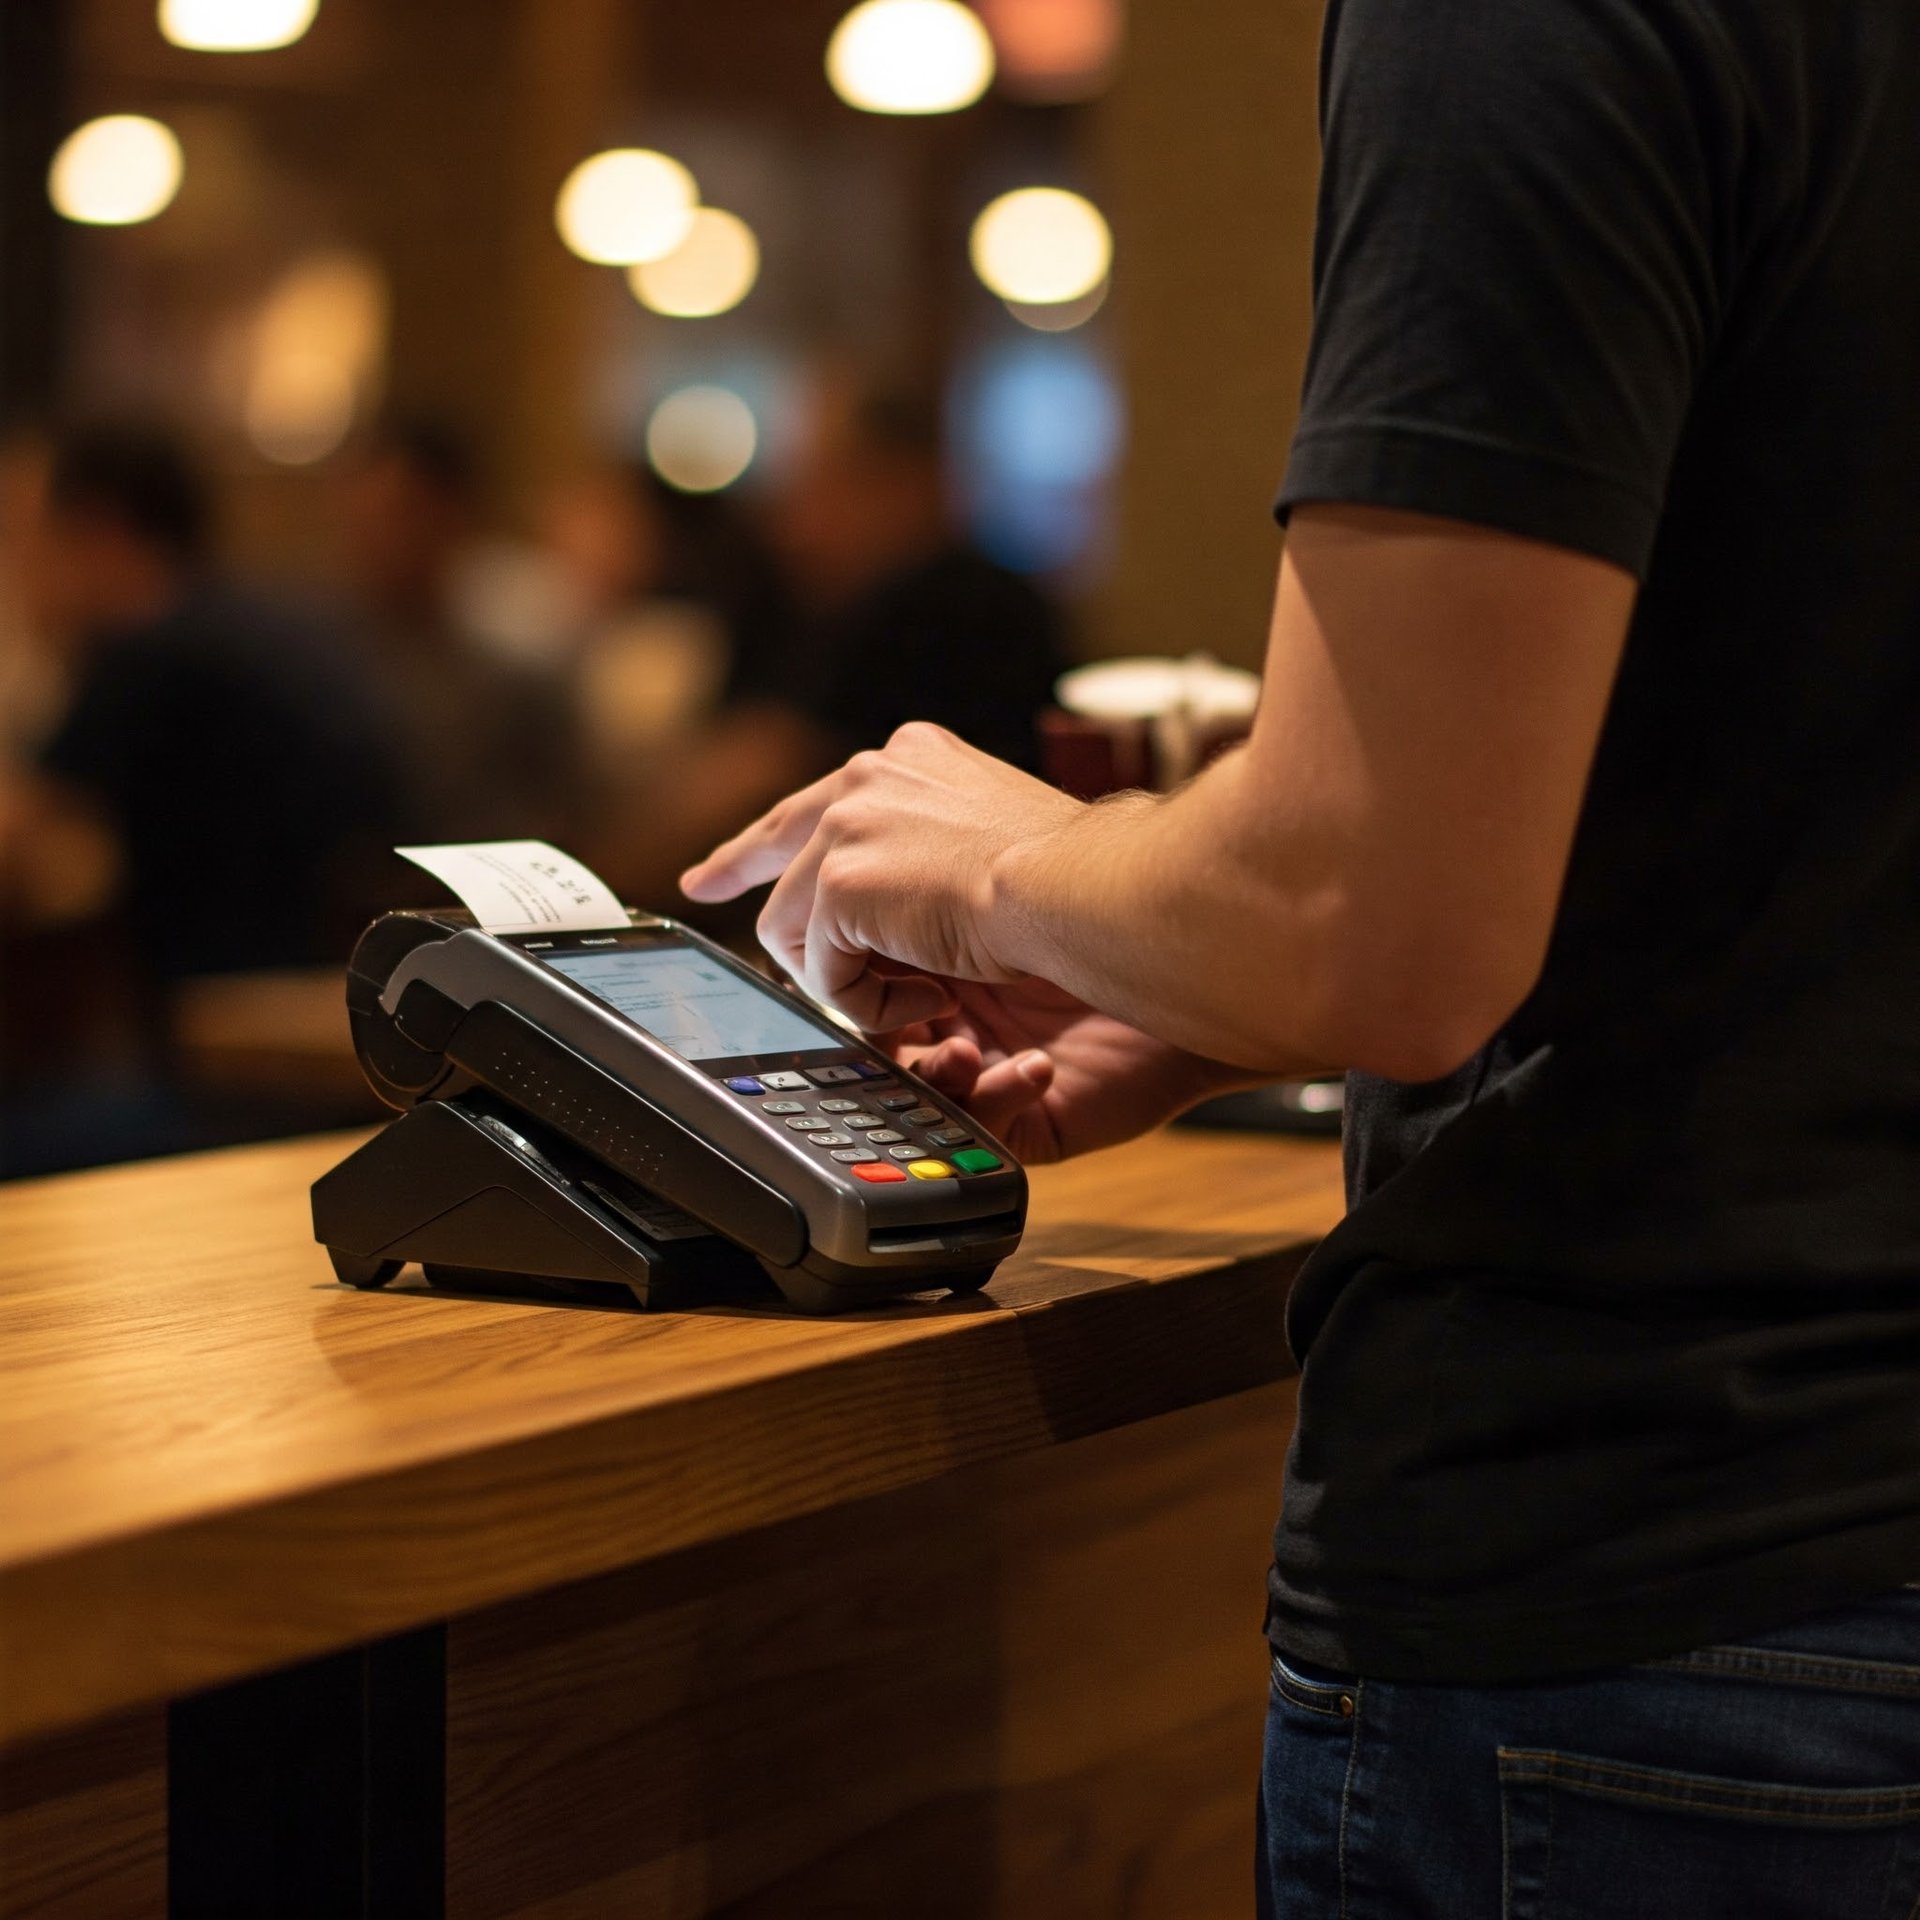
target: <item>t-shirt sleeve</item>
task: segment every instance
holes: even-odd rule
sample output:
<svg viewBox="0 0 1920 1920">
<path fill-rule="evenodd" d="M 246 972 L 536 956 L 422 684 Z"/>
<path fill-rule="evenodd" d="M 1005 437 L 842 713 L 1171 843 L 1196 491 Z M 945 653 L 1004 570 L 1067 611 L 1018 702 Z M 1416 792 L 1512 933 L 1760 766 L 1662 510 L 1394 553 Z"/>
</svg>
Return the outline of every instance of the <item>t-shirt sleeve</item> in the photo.
<svg viewBox="0 0 1920 1920">
<path fill-rule="evenodd" d="M 1676 452 L 1720 313 L 1727 183 L 1738 164 L 1739 106 L 1714 44 L 1683 0 L 1332 0 L 1323 51 L 1323 166 L 1314 259 L 1314 323 L 1302 408 L 1277 510 L 1312 501 L 1371 504 L 1455 518 L 1590 553 L 1645 577 Z"/>
</svg>

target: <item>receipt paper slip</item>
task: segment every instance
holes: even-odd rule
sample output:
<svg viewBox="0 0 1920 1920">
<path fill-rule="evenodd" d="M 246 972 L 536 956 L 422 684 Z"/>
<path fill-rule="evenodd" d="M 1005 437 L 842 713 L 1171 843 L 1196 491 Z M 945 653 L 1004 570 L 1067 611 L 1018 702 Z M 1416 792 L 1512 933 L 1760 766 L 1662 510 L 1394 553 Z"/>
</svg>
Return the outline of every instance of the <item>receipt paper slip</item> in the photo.
<svg viewBox="0 0 1920 1920">
<path fill-rule="evenodd" d="M 590 931 L 628 926 L 627 910 L 603 880 L 583 864 L 545 842 L 527 840 L 395 848 L 398 854 L 430 872 L 455 893 L 485 932 L 520 933 L 540 931 Z"/>
</svg>

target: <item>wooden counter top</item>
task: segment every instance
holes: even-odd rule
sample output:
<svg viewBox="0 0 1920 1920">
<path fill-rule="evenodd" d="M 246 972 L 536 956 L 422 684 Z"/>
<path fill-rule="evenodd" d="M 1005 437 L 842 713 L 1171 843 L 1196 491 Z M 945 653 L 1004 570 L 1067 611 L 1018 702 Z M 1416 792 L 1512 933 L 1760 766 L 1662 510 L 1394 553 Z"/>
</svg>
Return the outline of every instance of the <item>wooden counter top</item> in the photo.
<svg viewBox="0 0 1920 1920">
<path fill-rule="evenodd" d="M 1325 1144 L 1192 1132 L 1164 1135 L 1036 1175 L 1028 1239 L 985 1294 L 822 1320 L 741 1307 L 652 1315 L 445 1298 L 420 1287 L 363 1295 L 339 1287 L 311 1235 L 306 1187 L 362 1136 L 327 1136 L 0 1187 L 0 1743 L 14 1740 L 699 1543 L 1242 1390 L 1289 1372 L 1280 1313 L 1292 1271 L 1341 1210 L 1337 1150 Z"/>
</svg>

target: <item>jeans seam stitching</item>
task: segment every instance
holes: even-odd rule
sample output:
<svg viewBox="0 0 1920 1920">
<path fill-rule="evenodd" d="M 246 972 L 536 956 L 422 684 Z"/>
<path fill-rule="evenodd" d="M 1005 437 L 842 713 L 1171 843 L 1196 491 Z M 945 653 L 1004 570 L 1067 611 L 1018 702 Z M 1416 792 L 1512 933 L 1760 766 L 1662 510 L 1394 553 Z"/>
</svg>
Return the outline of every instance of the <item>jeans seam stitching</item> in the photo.
<svg viewBox="0 0 1920 1920">
<path fill-rule="evenodd" d="M 1920 1670 L 1889 1663 L 1854 1661 L 1837 1656 L 1800 1655 L 1763 1649 L 1704 1649 L 1697 1652 L 1639 1663 L 1644 1669 L 1721 1676 L 1879 1697 L 1920 1697 Z"/>
<path fill-rule="evenodd" d="M 1513 1844 L 1511 1824 L 1511 1796 L 1505 1789 L 1505 1782 L 1499 1779 L 1496 1771 L 1496 1782 L 1499 1788 L 1499 1798 L 1502 1856 L 1502 1920 L 1512 1920 L 1512 1864 Z"/>
<path fill-rule="evenodd" d="M 1555 1833 L 1555 1798 L 1550 1790 L 1543 1794 L 1546 1818 L 1546 1841 L 1543 1874 L 1543 1900 L 1551 1899 L 1553 1883 L 1552 1868 Z"/>
<path fill-rule="evenodd" d="M 1787 1818 L 1811 1824 L 1844 1825 L 1896 1822 L 1920 1815 L 1920 1787 L 1851 1789 L 1796 1788 L 1758 1783 L 1729 1782 L 1725 1789 L 1702 1792 L 1663 1792 L 1632 1783 L 1653 1771 L 1606 1764 L 1559 1765 L 1553 1756 L 1520 1758 L 1514 1749 L 1500 1749 L 1500 1777 L 1513 1783 L 1557 1786 L 1569 1791 L 1587 1791 L 1596 1797 L 1647 1803 L 1680 1811 L 1703 1812 L 1731 1818 Z M 1824 1809 L 1808 1800 L 1815 1795 L 1846 1795 L 1854 1809 Z"/>
<path fill-rule="evenodd" d="M 1364 1682 L 1356 1679 L 1351 1691 L 1354 1702 L 1349 1743 L 1349 1752 L 1343 1782 L 1337 1845 L 1337 1867 L 1339 1898 L 1339 1920 L 1349 1920 L 1349 1896 L 1347 1854 L 1348 1822 L 1354 1776 L 1357 1766 L 1361 1721 L 1360 1711 Z"/>
</svg>

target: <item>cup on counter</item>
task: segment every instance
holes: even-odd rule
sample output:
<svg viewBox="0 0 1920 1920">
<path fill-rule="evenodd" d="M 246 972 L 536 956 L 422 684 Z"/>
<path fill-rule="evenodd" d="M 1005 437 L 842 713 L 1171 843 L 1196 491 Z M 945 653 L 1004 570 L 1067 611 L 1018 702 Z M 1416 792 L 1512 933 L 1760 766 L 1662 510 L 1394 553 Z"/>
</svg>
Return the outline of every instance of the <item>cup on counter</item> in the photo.
<svg viewBox="0 0 1920 1920">
<path fill-rule="evenodd" d="M 1172 790 L 1249 733 L 1261 685 L 1256 675 L 1197 653 L 1184 658 L 1134 657 L 1098 662 L 1069 671 L 1056 683 L 1057 706 L 1041 715 L 1042 770 L 1052 783 L 1083 800 L 1127 789 Z"/>
<path fill-rule="evenodd" d="M 1258 676 L 1195 653 L 1183 659 L 1140 657 L 1099 662 L 1067 672 L 1056 684 L 1057 707 L 1041 714 L 1042 771 L 1051 782 L 1081 800 L 1130 789 L 1172 790 L 1250 732 L 1260 690 Z M 1338 1134 L 1344 1096 L 1338 1079 L 1277 1082 L 1201 1103 L 1175 1124 L 1258 1132 Z"/>
</svg>

